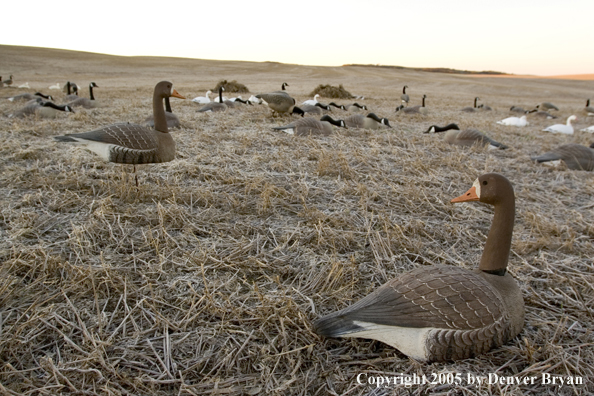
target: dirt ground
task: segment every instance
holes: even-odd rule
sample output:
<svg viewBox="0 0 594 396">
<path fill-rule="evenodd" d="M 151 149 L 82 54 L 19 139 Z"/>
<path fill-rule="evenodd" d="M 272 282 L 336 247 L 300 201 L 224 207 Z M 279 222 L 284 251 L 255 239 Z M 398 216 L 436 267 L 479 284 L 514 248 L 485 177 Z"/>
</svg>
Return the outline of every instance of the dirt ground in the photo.
<svg viewBox="0 0 594 396">
<path fill-rule="evenodd" d="M 0 393 L 8 395 L 202 395 L 209 394 L 342 395 L 561 395 L 594 393 L 594 243 L 594 174 L 535 164 L 529 158 L 564 143 L 592 144 L 594 136 L 578 130 L 594 124 L 583 112 L 586 99 L 594 97 L 594 80 L 475 77 L 368 67 L 315 67 L 272 63 L 228 62 L 174 58 L 122 57 L 38 48 L 0 46 L 0 76 L 14 75 L 14 86 L 28 82 L 32 89 L 1 88 L 0 98 L 27 91 L 51 93 L 59 103 L 64 94 L 48 87 L 69 80 L 84 86 L 96 81 L 95 97 L 104 107 L 61 115 L 56 120 L 6 118 L 22 105 L 0 99 Z M 516 339 L 482 356 L 457 362 L 422 364 L 379 342 L 365 339 L 324 339 L 313 333 L 312 322 L 321 315 L 346 307 L 390 279 L 420 266 L 437 264 L 476 268 L 492 218 L 492 207 L 480 203 L 450 204 L 449 200 L 465 192 L 481 173 L 501 172 L 514 184 L 517 210 L 509 269 L 520 285 L 526 304 L 525 328 Z M 216 114 L 197 113 L 198 105 L 188 100 L 172 99 L 173 112 L 179 116 L 183 128 L 171 132 L 177 144 L 177 158 L 169 163 L 137 166 L 139 185 L 136 189 L 131 167 L 108 163 L 86 150 L 55 142 L 52 136 L 86 131 L 118 121 L 141 122 L 152 112 L 152 88 L 161 80 L 171 80 L 178 92 L 189 99 L 202 95 L 223 79 L 239 81 L 255 94 L 279 89 L 283 81 L 300 104 L 318 84 L 342 85 L 378 116 L 387 117 L 394 128 L 377 131 L 342 129 L 327 137 L 296 137 L 270 129 L 290 122 L 294 117 L 272 117 L 266 106 L 247 106 Z M 422 134 L 429 126 L 452 123 L 477 128 L 510 149 L 463 148 L 445 144 L 441 135 Z M 544 101 L 558 105 L 557 120 L 530 118 L 528 128 L 499 126 L 496 121 L 509 117 L 512 104 L 528 109 Z M 404 84 L 414 106 L 426 93 L 429 115 L 395 114 Z M 572 113 L 578 116 L 575 135 L 555 135 L 541 130 L 550 124 L 563 123 Z M 427 378 L 431 383 L 377 385 L 378 377 L 400 378 L 400 374 Z M 495 110 L 466 113 L 459 111 L 477 97 Z M 534 383 L 471 381 L 493 377 L 538 378 Z M 555 385 L 546 382 L 547 374 L 557 378 Z M 453 384 L 447 374 L 463 378 Z M 331 116 L 345 116 L 344 112 L 333 110 Z"/>
</svg>

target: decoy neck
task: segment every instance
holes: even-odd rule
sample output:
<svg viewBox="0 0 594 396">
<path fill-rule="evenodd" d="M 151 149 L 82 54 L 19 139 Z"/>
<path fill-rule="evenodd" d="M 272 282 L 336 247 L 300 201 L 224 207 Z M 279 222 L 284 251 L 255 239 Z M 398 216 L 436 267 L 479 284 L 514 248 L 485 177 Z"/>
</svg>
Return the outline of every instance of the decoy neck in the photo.
<svg viewBox="0 0 594 396">
<path fill-rule="evenodd" d="M 222 86 L 220 86 L 219 91 L 219 103 L 223 103 L 223 98 L 222 94 L 224 90 L 224 87 Z"/>
<path fill-rule="evenodd" d="M 404 105 L 398 105 L 400 106 L 396 107 L 395 112 L 399 112 L 400 110 L 404 109 Z"/>
<path fill-rule="evenodd" d="M 505 274 L 507 267 L 511 245 L 512 236 L 515 218 L 515 199 L 513 187 L 507 178 L 497 173 L 488 173 L 477 178 L 472 187 L 464 194 L 451 200 L 452 203 L 463 202 L 478 201 L 489 204 L 494 206 L 494 214 L 492 224 L 488 234 L 483 253 L 479 265 L 479 269 L 490 274 L 502 276 Z"/>
<path fill-rule="evenodd" d="M 325 115 L 319 119 L 323 122 L 325 121 L 330 123 L 333 125 L 346 128 L 346 124 L 345 124 L 344 120 L 335 120 L 331 117 L 329 115 Z"/>
<path fill-rule="evenodd" d="M 154 129 L 159 132 L 168 133 L 167 121 L 163 104 L 163 99 L 173 96 L 182 99 L 186 99 L 174 89 L 172 83 L 168 81 L 161 81 L 155 86 L 153 98 Z"/>
<path fill-rule="evenodd" d="M 406 88 L 408 88 L 408 87 L 406 84 L 403 88 L 403 92 L 402 90 L 403 94 L 406 94 Z"/>
<path fill-rule="evenodd" d="M 456 130 L 460 130 L 459 126 L 455 123 L 451 123 L 443 127 L 440 127 L 436 125 L 432 125 L 432 126 L 428 128 L 429 129 L 423 133 L 435 133 L 444 132 L 452 129 Z"/>
<path fill-rule="evenodd" d="M 91 100 L 95 100 L 93 93 L 93 88 L 99 87 L 95 82 L 91 82 L 89 85 L 90 98 Z"/>
<path fill-rule="evenodd" d="M 329 106 L 333 106 L 337 108 L 342 108 L 345 106 L 341 105 L 337 105 L 335 102 L 331 102 L 330 101 Z"/>
<path fill-rule="evenodd" d="M 475 97 L 474 102 L 474 108 L 477 108 L 477 103 L 479 99 L 480 101 L 480 98 L 479 97 Z"/>
<path fill-rule="evenodd" d="M 73 109 L 68 105 L 57 105 L 52 102 L 46 101 L 48 102 L 45 102 L 41 103 L 41 106 L 46 107 L 50 107 L 60 111 L 70 112 L 74 113 Z"/>
<path fill-rule="evenodd" d="M 67 81 L 66 85 L 67 89 L 67 95 L 70 95 L 71 93 L 71 85 L 70 81 Z"/>
<path fill-rule="evenodd" d="M 283 82 L 282 85 L 282 90 L 285 91 L 287 86 L 289 86 L 289 84 L 285 82 Z"/>
<path fill-rule="evenodd" d="M 590 105 L 590 99 L 587 99 L 586 106 L 584 107 L 589 107 Z"/>
<path fill-rule="evenodd" d="M 52 99 L 53 101 L 53 97 L 50 95 L 44 95 L 43 93 L 37 92 L 34 95 L 51 101 Z"/>
<path fill-rule="evenodd" d="M 296 106 L 294 106 L 291 112 L 291 114 L 299 114 L 303 117 L 305 113 L 302 109 Z"/>
<path fill-rule="evenodd" d="M 425 99 L 428 97 L 424 94 L 422 98 L 422 107 L 425 107 Z"/>
<path fill-rule="evenodd" d="M 319 102 L 318 102 L 314 105 L 328 111 L 331 111 L 331 109 L 329 105 L 326 105 Z"/>
<path fill-rule="evenodd" d="M 372 113 L 369 113 L 366 117 L 370 118 L 390 128 L 392 128 L 393 127 L 389 124 L 389 120 L 386 118 L 379 118 L 376 114 Z"/>
<path fill-rule="evenodd" d="M 365 105 L 361 105 L 356 102 L 352 104 L 354 105 L 352 106 L 355 106 L 363 110 L 368 110 L 366 106 Z"/>
</svg>

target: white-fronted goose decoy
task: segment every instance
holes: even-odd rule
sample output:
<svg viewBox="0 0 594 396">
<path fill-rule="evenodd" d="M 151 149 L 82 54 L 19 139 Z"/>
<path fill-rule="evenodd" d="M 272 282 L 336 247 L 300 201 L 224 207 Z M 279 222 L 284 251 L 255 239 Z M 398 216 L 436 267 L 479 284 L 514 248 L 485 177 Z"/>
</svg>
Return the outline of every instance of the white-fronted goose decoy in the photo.
<svg viewBox="0 0 594 396">
<path fill-rule="evenodd" d="M 210 96 L 209 96 L 212 92 L 213 91 L 208 90 L 205 95 L 204 97 L 196 97 L 191 101 L 200 104 L 206 104 L 211 102 Z"/>
<path fill-rule="evenodd" d="M 422 100 L 422 105 L 420 105 L 409 107 L 405 107 L 402 105 L 396 108 L 396 112 L 397 112 L 401 111 L 406 114 L 427 114 L 428 112 L 427 108 L 425 106 L 425 99 L 428 97 L 425 95 L 423 95 Z"/>
<path fill-rule="evenodd" d="M 458 267 L 438 265 L 421 267 L 390 281 L 351 306 L 323 317 L 314 322 L 314 330 L 324 337 L 357 337 L 374 339 L 386 343 L 412 358 L 421 361 L 445 361 L 470 358 L 487 352 L 504 344 L 516 336 L 522 330 L 524 321 L 524 300 L 515 279 L 506 271 L 510 251 L 515 215 L 515 201 L 513 188 L 510 182 L 502 175 L 491 173 L 479 177 L 468 192 L 459 197 L 452 199 L 451 203 L 478 201 L 494 206 L 494 216 L 478 269 L 470 270 Z"/>
<path fill-rule="evenodd" d="M 256 99 L 261 99 L 273 112 L 280 113 L 294 113 L 303 115 L 304 113 L 302 109 L 296 106 L 295 99 L 291 97 L 285 92 L 271 92 L 273 93 L 268 93 L 256 95 Z M 283 82 L 283 87 L 285 84 Z"/>
<path fill-rule="evenodd" d="M 379 118 L 375 113 L 370 113 L 365 116 L 361 114 L 357 114 L 346 117 L 344 121 L 347 127 L 352 128 L 372 129 L 373 130 L 379 129 L 380 127 L 385 126 L 389 128 L 392 128 L 387 118 Z"/>
<path fill-rule="evenodd" d="M 573 126 L 572 126 L 571 122 L 578 119 L 575 115 L 571 115 L 573 116 L 568 117 L 566 124 L 556 124 L 543 129 L 543 131 L 554 133 L 569 134 L 573 134 L 574 132 Z"/>
<path fill-rule="evenodd" d="M 555 110 L 559 111 L 559 108 L 553 104 L 549 102 L 544 102 L 537 105 L 536 104 L 536 109 L 547 111 L 551 110 Z"/>
<path fill-rule="evenodd" d="M 53 101 L 53 97 L 50 95 L 46 95 L 39 92 L 37 92 L 33 94 L 29 93 L 26 93 L 6 98 L 10 101 L 15 102 L 21 101 L 28 100 L 26 101 L 32 100 L 36 100 L 37 98 L 41 98 L 49 101 Z"/>
<path fill-rule="evenodd" d="M 4 85 L 5 86 L 11 86 L 13 82 L 13 75 L 10 75 L 9 79 L 7 80 L 2 81 L 2 82 Z"/>
<path fill-rule="evenodd" d="M 164 101 L 165 103 L 165 114 L 168 128 L 181 128 L 180 122 L 178 116 L 172 113 L 172 111 L 169 97 L 165 97 Z M 156 127 L 155 126 L 154 121 L 154 114 L 145 119 L 144 124 L 152 128 Z"/>
<path fill-rule="evenodd" d="M 489 145 L 492 148 L 506 149 L 507 146 L 493 140 L 477 130 L 472 128 L 463 130 L 461 130 L 457 124 L 452 123 L 444 127 L 440 127 L 436 125 L 432 125 L 425 133 L 439 133 L 448 131 L 443 138 L 448 144 L 463 146 L 472 146 L 476 144 L 485 146 Z"/>
<path fill-rule="evenodd" d="M 521 117 L 509 117 L 505 119 L 498 121 L 497 120 L 497 124 L 509 126 L 514 126 L 523 127 L 528 125 L 527 118 L 525 115 Z"/>
<path fill-rule="evenodd" d="M 28 103 L 25 107 L 13 113 L 8 115 L 9 118 L 23 118 L 27 116 L 36 116 L 42 118 L 56 118 L 60 113 L 65 112 L 74 112 L 70 106 L 66 105 L 57 105 L 49 101 L 45 102 L 40 98 L 32 103 Z"/>
<path fill-rule="evenodd" d="M 461 109 L 461 111 L 466 112 L 473 112 L 477 111 L 478 107 L 478 102 L 480 99 L 479 97 L 475 97 L 474 100 L 474 107 L 465 107 Z"/>
<path fill-rule="evenodd" d="M 80 97 L 68 103 L 71 107 L 82 107 L 88 109 L 96 108 L 100 106 L 99 102 L 96 101 L 93 92 L 93 88 L 98 88 L 99 86 L 94 82 L 89 83 L 89 90 L 90 98 L 86 98 Z"/>
<path fill-rule="evenodd" d="M 401 102 L 407 107 L 410 99 L 408 94 L 406 94 L 406 90 L 408 87 L 406 84 L 403 88 L 402 94 L 400 98 L 401 98 Z"/>
<path fill-rule="evenodd" d="M 287 133 L 299 136 L 314 136 L 318 135 L 325 136 L 329 135 L 333 133 L 332 125 L 341 127 L 345 127 L 344 121 L 340 120 L 335 120 L 325 115 L 321 120 L 309 117 L 299 119 L 287 125 L 273 128 L 275 130 L 281 130 Z"/>
<path fill-rule="evenodd" d="M 587 99 L 586 105 L 584 109 L 584 113 L 585 112 L 587 116 L 594 116 L 594 107 L 590 106 L 590 99 Z"/>
<path fill-rule="evenodd" d="M 538 163 L 554 161 L 563 161 L 566 165 L 568 169 L 590 171 L 594 170 L 594 150 L 591 148 L 577 144 L 564 144 L 542 155 L 531 158 Z"/>
<path fill-rule="evenodd" d="M 61 142 L 70 142 L 76 144 L 83 145 L 89 150 L 97 154 L 106 161 L 123 164 L 139 164 L 158 163 L 172 161 L 175 156 L 175 142 L 169 133 L 163 102 L 164 98 L 171 96 L 184 99 L 173 87 L 172 83 L 168 81 L 161 81 L 155 86 L 153 98 L 153 111 L 155 128 L 151 129 L 137 124 L 121 123 L 111 125 L 92 131 L 54 137 Z"/>
<path fill-rule="evenodd" d="M 318 102 L 317 98 L 321 95 L 318 94 L 315 94 L 314 98 L 311 100 L 307 100 L 302 103 L 302 105 L 308 105 L 315 106 Z"/>
<path fill-rule="evenodd" d="M 196 112 L 223 112 L 227 110 L 228 106 L 223 102 L 222 93 L 224 91 L 224 87 L 220 85 L 219 90 L 219 102 L 212 101 L 208 103 Z"/>
</svg>

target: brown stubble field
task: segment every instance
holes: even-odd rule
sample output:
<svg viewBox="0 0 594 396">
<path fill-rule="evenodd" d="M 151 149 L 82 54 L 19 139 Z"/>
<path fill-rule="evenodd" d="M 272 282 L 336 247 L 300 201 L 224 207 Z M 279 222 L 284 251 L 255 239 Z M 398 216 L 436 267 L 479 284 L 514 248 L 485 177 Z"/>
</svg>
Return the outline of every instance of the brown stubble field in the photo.
<svg viewBox="0 0 594 396">
<path fill-rule="evenodd" d="M 64 95 L 47 87 L 70 80 L 85 86 L 92 80 L 99 85 L 94 94 L 106 107 L 61 116 L 55 120 L 12 120 L 0 115 L 0 392 L 4 394 L 193 395 L 213 394 L 378 395 L 591 394 L 594 390 L 594 289 L 594 185 L 593 174 L 532 164 L 529 157 L 568 142 L 590 145 L 593 135 L 577 131 L 572 137 L 548 134 L 540 129 L 578 114 L 576 130 L 594 124 L 581 113 L 588 96 L 594 98 L 594 81 L 474 77 L 367 67 L 315 67 L 266 63 L 229 62 L 158 58 L 130 58 L 0 45 L 0 75 L 14 74 L 15 86 L 28 81 L 34 91 Z M 492 216 L 492 208 L 478 203 L 451 205 L 449 200 L 465 192 L 480 173 L 501 172 L 515 185 L 517 211 L 509 270 L 519 283 L 526 302 L 526 327 L 515 340 L 483 356 L 458 362 L 421 364 L 378 342 L 364 339 L 322 339 L 311 330 L 314 318 L 345 307 L 397 275 L 423 265 L 440 264 L 474 268 L 478 263 Z M 197 104 L 172 98 L 172 106 L 184 128 L 172 131 L 179 152 L 174 162 L 137 167 L 140 186 L 137 190 L 130 167 L 106 163 L 85 150 L 54 142 L 52 136 L 89 130 L 118 121 L 140 122 L 151 113 L 153 86 L 166 78 L 188 99 L 202 95 L 222 79 L 241 81 L 254 93 L 278 90 L 283 81 L 300 104 L 318 84 L 344 85 L 375 113 L 389 118 L 394 129 L 378 131 L 337 130 L 334 136 L 305 138 L 272 131 L 270 127 L 288 123 L 292 117 L 273 118 L 264 106 L 245 107 L 220 114 L 196 114 Z M 370 376 L 457 374 L 539 377 L 534 385 L 433 384 L 380 388 L 356 383 L 360 373 Z M 431 125 L 452 123 L 477 128 L 511 148 L 504 151 L 448 146 L 440 136 L 421 134 Z M 527 128 L 504 127 L 494 122 L 508 117 L 511 104 L 527 108 L 548 100 L 561 108 L 559 120 L 531 120 Z M 394 114 L 404 84 L 408 85 L 412 106 L 426 93 L 429 116 Z M 542 373 L 583 378 L 584 385 L 556 387 L 539 383 Z M 477 96 L 496 111 L 471 114 L 459 112 Z M 7 114 L 20 106 L 1 100 L 0 113 Z M 2 97 L 23 91 L 7 87 L 0 90 Z"/>
</svg>

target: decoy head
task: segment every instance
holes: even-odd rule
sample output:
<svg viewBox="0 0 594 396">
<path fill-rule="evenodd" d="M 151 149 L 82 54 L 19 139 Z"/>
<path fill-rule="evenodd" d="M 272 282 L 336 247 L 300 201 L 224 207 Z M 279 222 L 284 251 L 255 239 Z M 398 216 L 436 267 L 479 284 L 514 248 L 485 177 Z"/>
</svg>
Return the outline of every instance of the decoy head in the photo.
<svg viewBox="0 0 594 396">
<path fill-rule="evenodd" d="M 513 187 L 508 179 L 501 174 L 493 173 L 489 173 L 480 176 L 476 179 L 471 188 L 464 194 L 451 200 L 451 203 L 478 201 L 492 205 L 496 205 L 510 199 L 514 200 L 514 194 Z"/>
<path fill-rule="evenodd" d="M 170 97 L 176 97 L 182 99 L 186 99 L 186 98 L 179 94 L 174 88 L 172 83 L 168 81 L 160 81 L 155 87 L 155 91 L 154 89 L 155 94 L 161 97 L 161 98 Z"/>
<path fill-rule="evenodd" d="M 396 107 L 395 112 L 398 112 L 404 108 L 404 105 L 399 105 L 401 106 Z"/>
<path fill-rule="evenodd" d="M 94 82 L 92 82 L 88 85 L 90 85 L 90 87 L 94 88 L 98 88 L 99 86 Z"/>
<path fill-rule="evenodd" d="M 296 106 L 295 106 L 292 111 L 291 114 L 299 114 L 303 117 L 305 113 L 302 109 Z"/>
<path fill-rule="evenodd" d="M 285 82 L 283 82 L 282 85 L 282 90 L 286 90 L 286 87 L 290 85 L 289 84 Z"/>
</svg>

